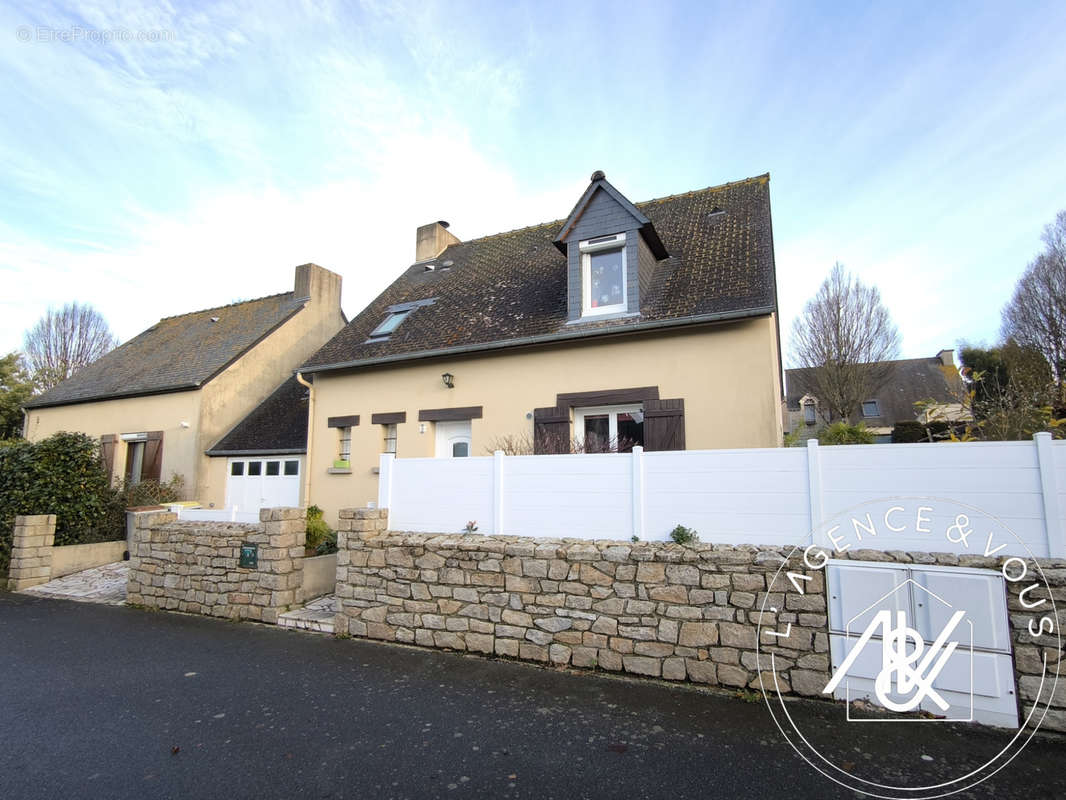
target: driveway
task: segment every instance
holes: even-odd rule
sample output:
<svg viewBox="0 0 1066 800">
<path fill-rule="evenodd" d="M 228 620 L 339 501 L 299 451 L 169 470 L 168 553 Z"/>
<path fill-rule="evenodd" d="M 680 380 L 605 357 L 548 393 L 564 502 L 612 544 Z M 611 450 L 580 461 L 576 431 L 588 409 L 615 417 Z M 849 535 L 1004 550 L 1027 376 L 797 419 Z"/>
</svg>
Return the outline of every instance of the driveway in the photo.
<svg viewBox="0 0 1066 800">
<path fill-rule="evenodd" d="M 857 797 L 825 780 L 797 757 L 780 736 L 761 703 L 709 692 L 326 636 L 260 625 L 0 593 L 0 796 L 7 798 L 409 798 L 432 797 L 597 798 L 758 798 Z M 874 744 L 838 723 L 838 706 L 797 701 L 793 713 L 826 718 L 824 749 L 841 762 L 897 775 L 931 766 L 954 772 L 960 761 L 977 763 L 1008 740 L 1003 732 L 951 726 L 920 726 Z M 968 796 L 1036 798 L 1066 797 L 1062 739 L 1037 738 L 1012 765 Z"/>
</svg>

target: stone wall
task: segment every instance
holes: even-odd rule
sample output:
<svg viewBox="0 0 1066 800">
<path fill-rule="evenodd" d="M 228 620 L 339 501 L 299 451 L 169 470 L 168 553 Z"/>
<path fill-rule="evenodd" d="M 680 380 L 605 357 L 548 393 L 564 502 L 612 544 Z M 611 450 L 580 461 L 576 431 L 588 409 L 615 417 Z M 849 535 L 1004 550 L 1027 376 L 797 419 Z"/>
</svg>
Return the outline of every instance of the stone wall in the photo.
<svg viewBox="0 0 1066 800">
<path fill-rule="evenodd" d="M 386 510 L 349 508 L 339 515 L 336 632 L 363 637 L 734 688 L 760 689 L 760 667 L 755 649 L 761 606 L 769 588 L 768 606 L 778 610 L 765 616 L 761 652 L 774 653 L 782 691 L 819 698 L 831 674 L 824 570 L 806 570 L 794 555 L 787 569 L 810 577 L 801 594 L 778 570 L 791 548 L 607 541 L 586 541 L 388 532 Z M 1022 719 L 1032 707 L 1045 655 L 1053 673 L 1063 654 L 1048 641 L 1038 645 L 1027 629 L 1036 611 L 1022 607 L 1017 591 L 1033 581 L 1007 583 L 1008 607 Z M 831 556 L 866 561 L 1002 569 L 1005 558 L 859 550 Z M 1066 603 L 1066 560 L 1039 561 L 1058 603 Z M 1066 731 L 1066 682 L 1062 680 L 1042 727 Z M 766 629 L 782 631 L 789 622 L 793 628 L 786 647 Z M 1042 586 L 1025 596 L 1030 603 L 1048 595 Z"/>
<path fill-rule="evenodd" d="M 754 648 L 760 607 L 769 581 L 783 561 L 782 550 L 710 545 L 684 546 L 661 542 L 632 544 L 615 541 L 583 541 L 498 537 L 391 533 L 384 530 L 386 514 L 383 510 L 359 509 L 340 512 L 336 631 L 353 635 L 654 677 L 757 690 L 760 684 Z M 775 652 L 784 678 L 798 692 L 816 695 L 830 678 L 824 588 L 821 573 L 813 572 L 805 594 L 775 586 L 769 602 L 781 611 L 765 621 L 793 622 L 792 648 L 783 648 L 764 634 L 764 650 Z"/>
<path fill-rule="evenodd" d="M 176 513 L 143 514 L 136 518 L 127 591 L 128 602 L 156 608 L 237 619 L 247 619 L 275 623 L 280 612 L 303 602 L 303 565 L 306 534 L 306 511 L 298 508 L 262 509 L 259 524 L 187 522 L 178 522 Z M 251 569 L 238 567 L 242 543 L 258 544 L 258 566 Z"/>
<path fill-rule="evenodd" d="M 11 558 L 8 573 L 8 588 L 14 591 L 45 583 L 51 579 L 52 559 L 56 522 L 56 515 L 26 515 L 15 517 L 13 533 Z"/>
</svg>

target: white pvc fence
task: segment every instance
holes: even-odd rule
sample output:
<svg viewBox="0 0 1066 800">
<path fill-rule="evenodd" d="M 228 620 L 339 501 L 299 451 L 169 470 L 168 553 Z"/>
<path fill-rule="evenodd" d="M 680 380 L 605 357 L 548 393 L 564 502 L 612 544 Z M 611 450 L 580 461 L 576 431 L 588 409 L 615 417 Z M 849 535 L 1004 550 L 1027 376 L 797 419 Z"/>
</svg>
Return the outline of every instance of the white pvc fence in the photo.
<svg viewBox="0 0 1066 800">
<path fill-rule="evenodd" d="M 1049 434 L 1038 434 L 1032 442 L 1011 442 L 886 444 L 796 448 L 653 452 L 635 448 L 633 454 L 495 456 L 454 459 L 399 459 L 383 454 L 380 466 L 379 505 L 390 510 L 390 529 L 429 532 L 459 532 L 475 521 L 479 533 L 553 537 L 661 540 L 679 523 L 698 531 L 701 541 L 728 544 L 796 544 L 824 521 L 865 502 L 888 497 L 932 497 L 969 505 L 1000 520 L 1037 556 L 1066 555 L 1062 509 L 1066 508 L 1066 441 L 1053 441 Z M 975 551 L 914 537 L 883 544 L 884 549 Z M 873 539 L 861 546 L 879 547 Z M 1013 543 L 1004 553 L 1019 550 Z"/>
<path fill-rule="evenodd" d="M 170 511 L 177 513 L 179 521 L 234 522 L 259 523 L 259 511 L 242 512 L 236 507 L 217 509 L 191 508 L 180 505 L 174 505 L 169 508 Z"/>
</svg>

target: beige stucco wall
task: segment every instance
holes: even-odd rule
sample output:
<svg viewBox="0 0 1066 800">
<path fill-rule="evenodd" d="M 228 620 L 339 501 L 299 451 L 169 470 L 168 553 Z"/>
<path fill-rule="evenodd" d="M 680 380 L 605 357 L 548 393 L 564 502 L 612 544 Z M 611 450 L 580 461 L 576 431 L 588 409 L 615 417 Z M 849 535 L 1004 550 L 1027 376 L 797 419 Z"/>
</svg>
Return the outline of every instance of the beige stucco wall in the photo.
<svg viewBox="0 0 1066 800">
<path fill-rule="evenodd" d="M 201 391 L 191 391 L 33 409 L 29 410 L 26 437 L 32 441 L 38 441 L 60 431 L 83 432 L 96 439 L 107 434 L 123 434 L 160 430 L 164 432 L 161 477 L 164 481 L 176 474 L 184 477 L 190 490 L 195 479 L 197 466 L 202 456 L 198 447 L 196 426 L 199 422 Z M 119 479 L 125 474 L 127 447 L 120 440 L 115 447 L 112 478 Z M 189 428 L 183 428 L 181 422 L 189 423 Z"/>
<path fill-rule="evenodd" d="M 656 385 L 662 398 L 685 399 L 686 446 L 690 449 L 777 447 L 782 439 L 780 411 L 781 383 L 774 318 L 768 317 L 677 332 L 628 337 L 454 359 L 442 359 L 340 374 L 316 374 L 312 453 L 306 465 L 311 481 L 310 498 L 335 522 L 338 509 L 377 501 L 377 467 L 383 443 L 382 426 L 371 424 L 372 413 L 406 411 L 408 420 L 397 427 L 397 458 L 434 456 L 436 427 L 429 421 L 420 433 L 419 410 L 482 405 L 484 418 L 472 420 L 472 455 L 488 455 L 494 438 L 511 434 L 532 434 L 534 408 L 556 405 L 556 394 Z M 352 429 L 351 474 L 328 474 L 338 448 L 338 430 L 327 426 L 327 417 L 360 414 L 360 424 Z M 454 374 L 455 389 L 447 389 L 440 378 L 445 371 Z"/>
<path fill-rule="evenodd" d="M 199 390 L 34 409 L 30 412 L 25 436 L 34 442 L 60 431 L 81 431 L 95 438 L 105 435 L 157 430 L 164 431 L 161 479 L 167 480 L 175 473 L 185 478 L 187 496 L 207 506 L 225 506 L 226 457 L 210 458 L 203 455 L 284 381 L 301 364 L 345 325 L 340 304 L 341 277 L 313 264 L 296 267 L 295 286 L 310 297 L 309 303 Z M 113 478 L 120 478 L 125 474 L 126 446 L 118 441 L 115 451 Z"/>
<path fill-rule="evenodd" d="M 311 276 L 311 301 L 305 308 L 260 342 L 237 361 L 204 386 L 200 412 L 198 446 L 201 453 L 214 445 L 227 433 L 292 374 L 293 370 L 304 362 L 345 326 L 340 305 L 340 277 L 319 268 Z M 213 503 L 221 507 L 225 501 L 225 457 L 206 458 L 196 486 L 196 497 L 206 504 Z"/>
</svg>

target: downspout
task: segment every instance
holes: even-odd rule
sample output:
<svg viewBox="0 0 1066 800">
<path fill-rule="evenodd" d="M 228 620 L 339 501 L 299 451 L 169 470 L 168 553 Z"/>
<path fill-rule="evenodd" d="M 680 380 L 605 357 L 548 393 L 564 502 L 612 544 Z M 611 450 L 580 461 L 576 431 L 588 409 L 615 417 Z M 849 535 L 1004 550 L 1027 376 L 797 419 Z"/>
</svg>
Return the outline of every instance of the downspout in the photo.
<svg viewBox="0 0 1066 800">
<path fill-rule="evenodd" d="M 304 470 L 304 507 L 310 506 L 311 474 L 310 461 L 313 450 L 314 414 L 314 401 L 315 397 L 313 384 L 305 380 L 298 370 L 295 374 L 297 381 L 308 389 L 308 420 L 307 441 Z"/>
</svg>

